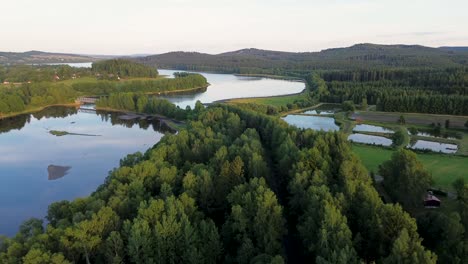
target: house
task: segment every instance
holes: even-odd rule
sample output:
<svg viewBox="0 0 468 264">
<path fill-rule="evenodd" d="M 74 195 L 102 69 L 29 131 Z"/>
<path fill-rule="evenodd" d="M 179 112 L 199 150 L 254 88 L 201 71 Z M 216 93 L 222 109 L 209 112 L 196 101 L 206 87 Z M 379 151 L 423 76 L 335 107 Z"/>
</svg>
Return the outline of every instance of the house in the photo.
<svg viewBox="0 0 468 264">
<path fill-rule="evenodd" d="M 58 75 L 54 75 L 54 80 L 60 80 L 60 77 Z"/>
<path fill-rule="evenodd" d="M 440 198 L 439 200 L 436 196 L 435 197 L 431 191 L 429 191 L 426 196 L 424 200 L 424 206 L 427 208 L 439 208 L 441 204 Z"/>
<path fill-rule="evenodd" d="M 10 82 L 6 81 L 4 81 L 3 84 L 6 85 L 10 84 Z"/>
</svg>

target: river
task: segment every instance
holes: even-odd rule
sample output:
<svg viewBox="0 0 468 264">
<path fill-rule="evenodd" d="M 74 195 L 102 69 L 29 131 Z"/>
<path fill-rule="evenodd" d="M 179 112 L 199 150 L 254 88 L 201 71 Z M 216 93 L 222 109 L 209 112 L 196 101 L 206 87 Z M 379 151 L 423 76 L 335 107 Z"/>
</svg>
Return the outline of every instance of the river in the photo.
<svg viewBox="0 0 468 264">
<path fill-rule="evenodd" d="M 14 235 L 23 221 L 33 217 L 43 218 L 47 212 L 48 205 L 54 201 L 69 200 L 89 195 L 105 180 L 109 171 L 118 166 L 120 159 L 131 153 L 147 150 L 161 139 L 164 134 L 158 121 L 143 121 L 121 120 L 118 113 L 99 112 L 63 107 L 51 107 L 39 112 L 0 120 L 0 234 Z M 189 95 L 178 95 L 167 98 L 185 109 L 186 104 L 193 107 L 197 100 L 206 103 L 224 99 L 243 97 L 280 95 L 299 92 L 304 89 L 304 83 L 253 77 L 241 77 L 229 74 L 200 73 L 206 77 L 210 85 L 206 91 Z M 53 130 L 86 135 L 70 135 L 56 136 L 49 132 Z M 171 76 L 174 71 L 159 70 L 161 74 Z"/>
</svg>

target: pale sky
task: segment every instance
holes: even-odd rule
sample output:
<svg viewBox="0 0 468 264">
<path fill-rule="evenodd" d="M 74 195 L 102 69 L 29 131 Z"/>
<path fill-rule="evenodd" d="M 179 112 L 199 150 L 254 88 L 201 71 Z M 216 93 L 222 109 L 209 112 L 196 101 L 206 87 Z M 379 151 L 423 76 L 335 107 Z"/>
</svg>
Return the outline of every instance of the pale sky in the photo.
<svg viewBox="0 0 468 264">
<path fill-rule="evenodd" d="M 217 53 L 245 48 L 254 48 L 289 51 L 317 51 L 328 48 L 349 46 L 358 43 L 401 44 L 418 44 L 435 47 L 442 46 L 468 46 L 468 0 L 288 0 L 152 0 L 1 0 L 0 23 L 0 51 L 13 51 L 18 52 L 34 50 L 88 54 L 128 54 L 147 53 L 154 54 L 178 50 Z"/>
</svg>

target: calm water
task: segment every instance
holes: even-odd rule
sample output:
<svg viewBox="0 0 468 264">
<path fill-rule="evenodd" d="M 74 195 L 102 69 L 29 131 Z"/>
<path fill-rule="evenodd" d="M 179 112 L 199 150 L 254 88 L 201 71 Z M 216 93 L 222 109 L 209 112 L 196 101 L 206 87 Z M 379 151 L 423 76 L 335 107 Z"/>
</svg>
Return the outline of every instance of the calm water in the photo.
<svg viewBox="0 0 468 264">
<path fill-rule="evenodd" d="M 383 127 L 379 126 L 364 124 L 359 124 L 354 127 L 353 131 L 364 132 L 368 132 L 385 133 L 394 133 L 394 131 Z"/>
<path fill-rule="evenodd" d="M 409 145 L 408 148 L 414 149 L 425 150 L 430 150 L 436 152 L 448 153 L 448 154 L 452 153 L 456 153 L 459 147 L 455 144 L 451 144 L 435 142 L 431 141 L 422 140 L 418 140 L 414 143 Z"/>
<path fill-rule="evenodd" d="M 192 94 L 181 95 L 181 94 L 165 96 L 163 97 L 184 109 L 188 105 L 193 108 L 197 100 L 199 100 L 203 103 L 210 103 L 215 101 L 236 98 L 271 96 L 290 94 L 301 92 L 305 87 L 304 83 L 296 81 L 292 81 L 273 79 L 254 77 L 246 77 L 229 74 L 199 73 L 206 77 L 210 85 L 205 92 Z M 173 72 L 181 72 L 179 71 L 158 69 L 160 75 L 164 75 L 173 76 Z"/>
<path fill-rule="evenodd" d="M 336 131 L 340 129 L 335 123 L 335 122 L 334 118 L 328 117 L 315 116 L 295 115 L 287 115 L 287 116 L 283 118 L 283 120 L 290 124 L 300 128 L 313 129 L 313 130 Z"/>
<path fill-rule="evenodd" d="M 354 134 L 349 135 L 348 140 L 354 142 L 368 144 L 373 144 L 377 145 L 388 146 L 392 145 L 392 140 L 384 137 L 371 135 L 362 134 L 358 133 L 354 133 Z"/>
<path fill-rule="evenodd" d="M 104 180 L 110 170 L 119 165 L 119 160 L 128 154 L 138 151 L 145 151 L 160 140 L 163 134 L 158 131 L 160 123 L 148 121 L 124 121 L 119 119 L 117 114 L 78 111 L 74 108 L 54 107 L 31 115 L 25 115 L 0 121 L 0 234 L 13 235 L 18 229 L 21 222 L 31 217 L 45 217 L 49 203 L 65 199 L 71 199 L 88 195 L 96 189 Z M 81 136 L 69 135 L 58 137 L 51 134 L 47 130 L 67 131 L 71 133 L 92 134 L 101 136 Z"/>
<path fill-rule="evenodd" d="M 309 111 L 305 111 L 304 114 L 322 115 L 333 115 L 335 112 L 332 110 L 323 110 L 325 111 L 317 110 L 307 110 Z"/>
</svg>

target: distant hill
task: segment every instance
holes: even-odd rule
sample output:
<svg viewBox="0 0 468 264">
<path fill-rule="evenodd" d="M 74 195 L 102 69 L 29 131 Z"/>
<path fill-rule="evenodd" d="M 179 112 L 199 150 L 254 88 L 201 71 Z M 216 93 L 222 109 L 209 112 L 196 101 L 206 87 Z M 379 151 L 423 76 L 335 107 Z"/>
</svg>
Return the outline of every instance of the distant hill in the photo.
<svg viewBox="0 0 468 264">
<path fill-rule="evenodd" d="M 463 51 L 467 52 L 468 51 L 468 47 L 466 46 L 452 46 L 454 47 L 448 46 L 442 46 L 444 47 L 440 47 L 439 49 L 447 51 Z"/>
<path fill-rule="evenodd" d="M 275 73 L 304 72 L 317 69 L 361 69 L 391 67 L 419 68 L 423 67 L 438 68 L 468 66 L 468 51 L 462 50 L 448 50 L 441 48 L 433 48 L 416 45 L 389 45 L 367 44 L 358 44 L 350 47 L 329 49 L 318 52 L 302 52 L 298 53 L 255 49 L 245 49 L 213 55 L 209 54 L 193 52 L 174 52 L 137 58 L 141 62 L 160 68 L 169 68 L 183 70 L 192 70 L 226 72 L 233 73 Z"/>
<path fill-rule="evenodd" d="M 53 53 L 38 51 L 30 51 L 26 52 L 19 53 L 15 52 L 0 52 L 0 64 L 23 64 L 56 63 L 64 63 L 91 62 L 96 60 L 95 58 L 88 56 L 71 54 L 59 53 Z"/>
</svg>

